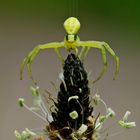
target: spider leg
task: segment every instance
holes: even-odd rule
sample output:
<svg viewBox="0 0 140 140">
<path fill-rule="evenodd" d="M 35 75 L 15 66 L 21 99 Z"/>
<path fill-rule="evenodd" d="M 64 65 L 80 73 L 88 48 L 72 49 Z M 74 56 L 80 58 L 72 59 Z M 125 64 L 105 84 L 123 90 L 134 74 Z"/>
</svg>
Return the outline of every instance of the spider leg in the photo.
<svg viewBox="0 0 140 140">
<path fill-rule="evenodd" d="M 119 66 L 120 62 L 119 63 L 119 59 L 118 55 L 117 57 L 115 53 L 110 47 L 107 43 L 103 42 L 103 45 L 109 53 L 113 56 L 116 61 L 116 69 L 114 75 L 113 80 L 115 80 L 119 70 Z"/>
<path fill-rule="evenodd" d="M 84 62 L 90 50 L 90 47 L 87 47 L 85 53 L 84 52 L 84 57 L 82 61 Z"/>
<path fill-rule="evenodd" d="M 94 48 L 100 49 L 102 54 L 103 64 L 104 65 L 102 70 L 100 74 L 96 80 L 92 82 L 94 83 L 99 80 L 100 80 L 104 73 L 106 69 L 107 65 L 106 52 L 104 46 L 102 46 L 100 42 L 94 41 L 83 41 L 85 42 L 82 41 L 78 44 L 81 44 L 78 46 L 84 47 L 82 46 L 88 47 L 84 55 L 84 57 L 85 59 L 91 47 Z"/>
<path fill-rule="evenodd" d="M 36 47 L 27 55 L 26 56 L 21 64 L 20 69 L 20 80 L 22 80 L 22 75 L 23 69 L 25 64 L 27 64 L 27 68 L 29 73 L 30 78 L 33 80 L 32 73 L 31 72 L 30 65 L 34 58 L 37 54 L 39 51 L 39 46 Z M 34 83 L 36 83 L 35 80 Z"/>
<path fill-rule="evenodd" d="M 39 52 L 40 50 L 39 45 L 37 48 L 36 46 L 33 50 L 32 52 L 31 50 L 30 56 L 29 54 L 28 59 L 26 63 L 27 63 L 27 69 L 31 80 L 36 84 L 38 83 L 34 80 L 31 70 L 31 67 L 30 66 L 32 62 L 36 56 Z"/>
<path fill-rule="evenodd" d="M 88 54 L 88 53 L 90 51 L 90 47 L 82 47 L 81 51 L 80 52 L 78 56 L 80 60 L 84 52 L 84 56 L 83 56 L 82 62 L 84 62 Z M 85 49 L 86 49 L 86 50 Z M 84 51 L 85 51 L 85 52 Z"/>
<path fill-rule="evenodd" d="M 82 49 L 81 49 L 79 54 L 78 57 L 80 59 L 81 59 L 83 52 L 84 54 L 85 48 L 86 47 L 82 47 Z"/>
<path fill-rule="evenodd" d="M 63 65 L 64 63 L 64 61 L 58 49 L 56 48 L 54 48 L 54 50 L 57 55 L 59 59 L 62 63 Z"/>
<path fill-rule="evenodd" d="M 20 80 L 22 80 L 22 73 L 24 66 L 27 61 L 27 56 L 26 56 L 20 65 Z"/>
<path fill-rule="evenodd" d="M 119 57 L 117 56 L 116 55 L 114 51 L 110 48 L 108 44 L 104 42 L 94 41 L 81 41 L 79 44 L 79 46 L 82 46 L 83 48 L 83 46 L 95 48 L 101 49 L 103 61 L 104 66 L 102 71 L 98 78 L 96 78 L 98 79 L 93 82 L 95 82 L 101 78 L 103 74 L 106 69 L 107 66 L 106 53 L 105 49 L 115 58 L 116 62 L 116 69 L 114 74 L 114 78 L 112 79 L 116 79 L 116 76 L 118 72 L 119 68 Z M 86 54 L 85 55 L 86 57 Z"/>
<path fill-rule="evenodd" d="M 78 56 L 78 49 L 76 47 L 74 48 L 76 56 Z"/>
<path fill-rule="evenodd" d="M 24 66 L 26 63 L 28 71 L 30 77 L 32 81 L 36 84 L 36 82 L 33 77 L 32 74 L 30 66 L 32 62 L 35 58 L 39 52 L 40 50 L 44 49 L 48 49 L 53 48 L 54 49 L 59 48 L 64 46 L 64 45 L 63 41 L 62 43 L 56 42 L 52 43 L 50 43 L 42 45 L 37 46 L 26 56 L 21 64 L 20 69 L 20 79 L 22 79 L 22 75 Z M 59 57 L 62 55 L 58 56 Z"/>
</svg>

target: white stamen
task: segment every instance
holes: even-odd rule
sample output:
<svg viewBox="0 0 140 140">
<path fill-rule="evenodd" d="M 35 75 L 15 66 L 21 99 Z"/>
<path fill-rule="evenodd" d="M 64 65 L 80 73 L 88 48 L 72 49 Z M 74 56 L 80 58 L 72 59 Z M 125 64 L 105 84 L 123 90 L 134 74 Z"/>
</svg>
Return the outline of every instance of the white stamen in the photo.
<svg viewBox="0 0 140 140">
<path fill-rule="evenodd" d="M 72 96 L 68 98 L 68 102 L 72 99 L 78 99 L 80 97 L 76 96 Z"/>
<path fill-rule="evenodd" d="M 49 123 L 53 121 L 53 119 L 46 107 L 44 103 L 42 98 L 41 97 L 42 103 L 41 101 L 41 106 L 40 106 L 44 112 L 45 113 L 45 117 L 47 117 L 47 118 L 49 122 Z"/>
<path fill-rule="evenodd" d="M 110 108 L 109 109 L 108 107 L 107 112 L 106 118 L 113 117 L 115 116 L 115 112 Z"/>
<path fill-rule="evenodd" d="M 62 72 L 59 74 L 59 78 L 63 83 L 65 89 L 67 92 L 67 89 L 66 84 L 64 80 L 64 76 Z"/>
<path fill-rule="evenodd" d="M 80 76 L 82 81 L 84 79 L 82 73 L 80 71 Z"/>
<path fill-rule="evenodd" d="M 78 135 L 82 135 L 87 129 L 88 128 L 87 125 L 83 124 L 82 124 L 80 128 L 78 129 L 77 133 Z"/>
<path fill-rule="evenodd" d="M 120 120 L 119 123 L 122 127 L 127 129 L 132 128 L 136 126 L 136 123 L 134 122 L 125 122 Z"/>
<path fill-rule="evenodd" d="M 32 110 L 24 103 L 25 104 L 23 104 L 26 109 L 30 111 L 34 114 L 40 118 L 44 121 L 47 122 L 45 118 L 36 112 Z"/>
<path fill-rule="evenodd" d="M 82 91 L 82 89 L 80 87 L 79 90 L 80 94 Z"/>
<path fill-rule="evenodd" d="M 127 121 L 129 116 L 130 116 L 131 112 L 130 111 L 126 111 L 125 116 L 124 114 L 123 121 L 126 122 Z"/>
<path fill-rule="evenodd" d="M 72 86 L 74 85 L 72 77 L 70 77 L 70 79 Z"/>
<path fill-rule="evenodd" d="M 108 108 L 105 102 L 100 98 L 100 100 L 104 105 L 107 112 L 108 110 Z"/>
</svg>

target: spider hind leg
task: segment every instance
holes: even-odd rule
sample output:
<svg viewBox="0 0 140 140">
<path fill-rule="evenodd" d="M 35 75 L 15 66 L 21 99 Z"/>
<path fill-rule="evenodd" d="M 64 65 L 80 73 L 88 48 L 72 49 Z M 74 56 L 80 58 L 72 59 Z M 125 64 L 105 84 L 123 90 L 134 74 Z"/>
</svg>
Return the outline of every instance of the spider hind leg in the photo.
<svg viewBox="0 0 140 140">
<path fill-rule="evenodd" d="M 106 50 L 113 56 L 116 61 L 116 69 L 114 74 L 114 78 L 112 79 L 116 79 L 116 76 L 118 72 L 119 68 L 119 59 L 116 55 L 114 51 L 110 48 L 108 44 L 104 42 L 94 41 L 80 41 L 79 46 L 83 47 L 87 47 L 87 49 L 84 54 L 84 59 L 86 58 L 88 53 L 91 47 L 92 48 L 96 48 L 101 50 L 103 62 L 103 68 L 100 74 L 96 80 L 92 82 L 94 83 L 99 80 L 100 80 L 103 75 L 105 71 L 107 66 L 106 51 Z"/>
<path fill-rule="evenodd" d="M 114 75 L 113 80 L 115 80 L 119 70 L 119 65 L 120 61 L 119 63 L 119 58 L 115 53 L 110 47 L 107 43 L 104 42 L 103 45 L 109 53 L 113 56 L 116 61 L 116 66 Z"/>
</svg>

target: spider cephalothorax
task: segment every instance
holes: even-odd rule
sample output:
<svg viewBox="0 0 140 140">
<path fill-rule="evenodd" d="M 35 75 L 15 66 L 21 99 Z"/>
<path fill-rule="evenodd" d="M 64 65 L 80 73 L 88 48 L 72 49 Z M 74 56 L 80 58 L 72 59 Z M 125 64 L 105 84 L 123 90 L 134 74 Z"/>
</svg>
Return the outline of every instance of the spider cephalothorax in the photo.
<svg viewBox="0 0 140 140">
<path fill-rule="evenodd" d="M 90 50 L 90 48 L 96 48 L 101 50 L 102 57 L 103 61 L 103 65 L 104 65 L 102 70 L 98 78 L 95 80 L 93 81 L 95 82 L 101 78 L 105 71 L 107 66 L 106 51 L 106 50 L 113 56 L 116 61 L 116 68 L 114 76 L 114 79 L 116 79 L 116 76 L 118 72 L 119 68 L 119 59 L 116 55 L 114 51 L 110 48 L 108 44 L 102 41 L 80 41 L 80 39 L 77 34 L 80 28 L 80 23 L 78 19 L 74 17 L 69 17 L 64 23 L 64 27 L 66 31 L 67 35 L 64 37 L 64 41 L 62 42 L 54 42 L 41 45 L 36 46 L 24 59 L 21 65 L 20 72 L 20 79 L 22 79 L 22 71 L 25 64 L 27 64 L 28 71 L 31 79 L 35 82 L 32 75 L 30 67 L 31 64 L 34 59 L 39 52 L 40 50 L 44 49 L 48 49 L 53 48 L 61 62 L 64 64 L 64 61 L 58 49 L 58 48 L 63 47 L 65 47 L 68 51 L 75 50 L 76 54 L 79 58 L 79 59 L 83 57 L 83 61 L 85 60 L 87 55 Z M 81 47 L 82 47 L 81 51 L 79 52 L 78 53 L 78 48 Z"/>
</svg>

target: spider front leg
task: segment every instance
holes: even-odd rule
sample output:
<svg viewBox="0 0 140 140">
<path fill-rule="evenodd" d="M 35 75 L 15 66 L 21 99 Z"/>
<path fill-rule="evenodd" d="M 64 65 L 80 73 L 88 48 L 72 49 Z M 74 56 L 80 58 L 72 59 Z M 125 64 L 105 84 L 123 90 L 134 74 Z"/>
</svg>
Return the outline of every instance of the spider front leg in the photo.
<svg viewBox="0 0 140 140">
<path fill-rule="evenodd" d="M 82 47 L 82 49 L 80 50 L 80 52 L 78 56 L 79 59 L 81 59 L 82 58 L 82 62 L 84 62 L 84 60 L 86 59 L 88 52 L 90 51 L 90 47 Z M 82 58 L 83 57 L 83 58 Z"/>
<path fill-rule="evenodd" d="M 85 53 L 84 51 L 84 56 L 82 62 L 83 60 L 83 63 L 86 58 L 90 50 L 90 47 L 87 47 Z"/>
<path fill-rule="evenodd" d="M 32 62 L 35 58 L 39 52 L 40 50 L 44 49 L 48 49 L 52 48 L 56 50 L 55 52 L 58 52 L 56 53 L 58 57 L 61 61 L 63 60 L 58 50 L 55 49 L 65 46 L 64 45 L 63 41 L 62 43 L 56 42 L 57 43 L 53 42 L 55 43 L 50 43 L 42 45 L 37 46 L 26 56 L 21 64 L 20 69 L 20 79 L 22 79 L 22 74 L 25 63 L 27 66 L 28 72 L 30 77 L 32 81 L 36 84 L 36 82 L 33 77 L 32 75 L 31 68 L 30 66 Z"/>
<path fill-rule="evenodd" d="M 60 60 L 60 63 L 61 61 L 64 66 L 64 61 L 58 49 L 59 48 L 54 48 L 54 50 L 56 54 L 57 55 L 59 60 Z"/>
<path fill-rule="evenodd" d="M 80 60 L 85 50 L 85 47 L 81 47 L 83 48 L 81 49 L 79 55 L 78 53 L 78 57 Z"/>
<path fill-rule="evenodd" d="M 103 75 L 106 69 L 107 65 L 106 55 L 106 51 L 107 49 L 109 53 L 115 58 L 116 62 L 116 68 L 114 76 L 113 80 L 114 79 L 116 79 L 116 76 L 118 72 L 119 68 L 119 59 L 114 52 L 109 46 L 108 44 L 104 42 L 92 41 L 80 41 L 79 46 L 84 47 L 88 47 L 85 53 L 84 56 L 85 59 L 87 55 L 89 51 L 89 50 L 88 48 L 97 48 L 101 50 L 103 61 L 103 65 L 104 65 L 102 70 L 98 78 L 94 81 L 92 82 L 94 83 L 99 80 L 100 80 L 100 79 Z"/>
</svg>

